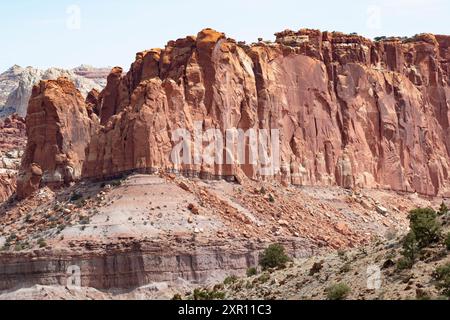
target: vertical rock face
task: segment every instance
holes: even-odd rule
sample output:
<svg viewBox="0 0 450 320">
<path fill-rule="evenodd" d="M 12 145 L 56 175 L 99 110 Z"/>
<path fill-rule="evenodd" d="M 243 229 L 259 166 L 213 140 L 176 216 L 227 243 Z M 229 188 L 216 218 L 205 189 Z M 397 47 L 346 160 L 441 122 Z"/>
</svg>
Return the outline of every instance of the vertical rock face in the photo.
<svg viewBox="0 0 450 320">
<path fill-rule="evenodd" d="M 391 189 L 432 195 L 449 194 L 449 112 L 450 102 L 449 37 L 424 34 L 408 40 L 394 38 L 373 42 L 360 36 L 314 30 L 286 31 L 277 34 L 277 43 L 260 43 L 249 46 L 239 43 L 214 30 L 205 29 L 196 36 L 169 42 L 165 49 L 152 49 L 138 54 L 126 76 L 119 67 L 110 74 L 106 89 L 88 103 L 99 115 L 102 126 L 95 127 L 96 132 L 83 143 L 86 153 L 77 157 L 83 171 L 75 177 L 105 177 L 132 170 L 174 170 L 205 177 L 235 177 L 241 169 L 251 178 L 259 178 L 259 170 L 265 165 L 217 165 L 206 163 L 175 165 L 170 156 L 175 144 L 173 134 L 178 129 L 186 129 L 191 133 L 195 132 L 197 122 L 201 122 L 201 130 L 216 129 L 223 133 L 228 129 L 276 129 L 280 131 L 281 155 L 281 170 L 275 177 L 291 184 Z M 32 163 L 46 167 L 47 158 L 24 159 L 24 170 Z M 84 110 L 85 103 L 79 99 L 73 102 Z M 45 87 L 41 94 L 46 95 Z"/>
<path fill-rule="evenodd" d="M 85 176 L 106 175 L 137 169 L 149 170 L 161 168 L 206 176 L 234 176 L 234 167 L 197 164 L 176 166 L 169 157 L 174 146 L 171 133 L 178 129 L 186 129 L 193 134 L 195 121 L 202 122 L 204 130 L 218 129 L 223 132 L 229 128 L 252 128 L 257 126 L 257 94 L 252 59 L 233 41 L 226 40 L 223 34 L 210 30 L 204 30 L 197 36 L 170 42 L 164 51 L 152 50 L 138 54 L 136 61 L 127 75 L 118 79 L 119 70 L 113 70 L 108 86 L 103 93 L 100 112 L 102 123 L 109 122 L 94 138 L 90 145 L 88 159 L 85 168 Z M 120 112 L 114 116 L 109 116 L 112 110 Z"/>
<path fill-rule="evenodd" d="M 448 120 L 449 94 L 447 62 L 440 56 L 440 52 L 447 52 L 449 46 L 441 48 L 433 35 L 423 35 L 409 42 L 403 42 L 396 40 L 373 43 L 361 37 L 338 34 L 321 34 L 307 29 L 297 33 L 291 32 L 276 34 L 279 43 L 297 41 L 298 46 L 280 51 L 280 47 L 258 46 L 250 50 L 259 71 L 258 75 L 260 112 L 264 114 L 261 120 L 273 118 L 272 127 L 281 127 L 284 133 L 283 162 L 291 165 L 285 177 L 295 184 L 338 185 L 346 187 L 378 187 L 429 194 L 448 193 Z"/>
<path fill-rule="evenodd" d="M 16 184 L 16 176 L 20 166 L 20 162 L 26 143 L 26 133 L 25 120 L 22 118 L 14 115 L 0 121 L 0 203 L 6 200 L 15 192 Z"/>
<path fill-rule="evenodd" d="M 33 88 L 32 98 L 30 99 L 26 121 L 28 141 L 27 147 L 23 157 L 21 173 L 18 178 L 18 194 L 20 198 L 25 197 L 35 191 L 41 183 L 52 185 L 66 183 L 79 179 L 82 175 L 82 166 L 85 159 L 86 149 L 89 143 L 96 121 L 89 118 L 83 98 L 72 82 L 65 78 L 60 78 L 56 80 L 43 81 Z"/>
</svg>

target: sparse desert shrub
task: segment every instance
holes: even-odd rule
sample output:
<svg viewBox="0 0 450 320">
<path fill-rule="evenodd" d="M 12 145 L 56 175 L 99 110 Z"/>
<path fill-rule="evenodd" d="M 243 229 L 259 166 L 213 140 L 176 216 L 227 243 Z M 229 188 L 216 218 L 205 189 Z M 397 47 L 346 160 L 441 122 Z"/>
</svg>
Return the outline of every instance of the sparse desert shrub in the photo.
<svg viewBox="0 0 450 320">
<path fill-rule="evenodd" d="M 340 249 L 337 253 L 340 259 L 341 258 L 343 260 L 347 260 L 348 256 L 347 258 L 347 254 L 345 250 Z"/>
<path fill-rule="evenodd" d="M 120 179 L 115 180 L 111 181 L 110 185 L 113 187 L 118 187 L 122 185 L 122 180 Z"/>
<path fill-rule="evenodd" d="M 211 291 L 204 289 L 195 289 L 193 295 L 193 299 L 197 301 L 201 301 L 201 300 L 205 301 L 212 300 L 224 300 L 225 298 L 225 294 L 224 292 L 216 291 Z"/>
<path fill-rule="evenodd" d="M 401 271 L 403 270 L 410 269 L 414 266 L 414 262 L 409 259 L 405 257 L 403 257 L 399 259 L 397 263 L 397 269 Z"/>
<path fill-rule="evenodd" d="M 199 289 L 195 289 L 193 295 L 193 299 L 197 301 L 200 300 L 208 300 L 208 292 L 204 290 Z"/>
<path fill-rule="evenodd" d="M 273 195 L 271 194 L 270 194 L 268 199 L 270 203 L 275 203 L 275 199 Z"/>
<path fill-rule="evenodd" d="M 419 246 L 419 243 L 415 234 L 412 230 L 403 240 L 403 249 L 402 253 L 403 257 L 398 260 L 397 265 L 397 270 L 403 270 L 410 269 L 414 266 L 416 259 L 419 254 L 421 250 Z"/>
<path fill-rule="evenodd" d="M 31 214 L 27 214 L 25 218 L 25 222 L 28 223 L 31 221 L 32 217 L 32 215 Z"/>
<path fill-rule="evenodd" d="M 81 209 L 82 208 L 86 206 L 88 202 L 84 199 L 81 199 L 75 202 L 74 203 L 76 207 Z"/>
<path fill-rule="evenodd" d="M 210 300 L 224 300 L 226 296 L 227 295 L 223 292 L 218 291 L 214 292 L 211 292 L 210 295 Z"/>
<path fill-rule="evenodd" d="M 179 294 L 175 294 L 171 300 L 174 301 L 179 301 L 183 300 L 181 295 Z"/>
<path fill-rule="evenodd" d="M 264 271 L 273 268 L 284 268 L 286 264 L 291 259 L 285 254 L 285 249 L 282 245 L 278 244 L 273 244 L 268 247 L 263 253 L 260 257 L 259 262 Z"/>
<path fill-rule="evenodd" d="M 245 283 L 242 279 L 241 281 L 237 281 L 233 283 L 230 287 L 233 291 L 241 291 L 241 290 L 244 286 Z"/>
<path fill-rule="evenodd" d="M 393 260 L 388 258 L 383 264 L 382 269 L 383 270 L 384 270 L 394 267 L 396 264 Z"/>
<path fill-rule="evenodd" d="M 17 235 L 14 233 L 12 233 L 6 240 L 7 243 L 10 243 L 16 240 L 17 239 Z"/>
<path fill-rule="evenodd" d="M 346 263 L 340 268 L 340 272 L 345 274 L 346 273 L 350 272 L 351 270 L 351 265 L 350 263 Z"/>
<path fill-rule="evenodd" d="M 444 242 L 445 246 L 447 249 L 448 250 L 450 250 L 450 234 L 449 232 L 445 238 Z"/>
<path fill-rule="evenodd" d="M 402 252 L 403 256 L 414 264 L 416 258 L 420 251 L 419 242 L 418 242 L 416 234 L 412 231 L 408 233 L 408 235 L 404 238 L 403 243 L 403 250 Z"/>
<path fill-rule="evenodd" d="M 439 240 L 440 234 L 440 230 L 441 226 L 437 220 L 437 213 L 433 209 L 427 208 L 420 208 L 410 212 L 409 218 L 411 231 L 415 234 L 416 239 L 420 248 L 426 248 L 431 244 Z"/>
<path fill-rule="evenodd" d="M 246 275 L 247 273 L 247 277 L 250 277 L 258 275 L 256 274 L 258 273 L 256 268 L 254 267 L 248 269 Z"/>
<path fill-rule="evenodd" d="M 265 273 L 263 274 L 257 279 L 255 280 L 261 284 L 267 283 L 270 279 L 271 278 L 269 273 Z"/>
<path fill-rule="evenodd" d="M 385 36 L 378 36 L 380 37 L 376 37 L 373 39 L 377 42 L 379 42 L 383 40 L 385 40 L 388 38 Z"/>
<path fill-rule="evenodd" d="M 234 276 L 230 276 L 225 279 L 223 283 L 225 284 L 223 285 L 230 285 L 235 283 L 238 279 L 237 277 L 233 275 Z"/>
<path fill-rule="evenodd" d="M 71 195 L 70 200 L 70 202 L 76 202 L 82 199 L 83 197 L 83 195 L 79 192 L 75 192 Z"/>
<path fill-rule="evenodd" d="M 437 269 L 435 273 L 435 277 L 438 282 L 438 283 L 437 287 L 442 290 L 444 294 L 448 297 L 450 297 L 450 263 L 447 263 L 447 264 L 438 268 Z"/>
<path fill-rule="evenodd" d="M 339 283 L 331 286 L 326 289 L 327 297 L 328 300 L 345 300 L 351 291 L 350 287 L 347 285 L 343 283 Z"/>
<path fill-rule="evenodd" d="M 17 252 L 23 251 L 26 247 L 25 245 L 19 242 L 19 243 L 16 244 L 14 250 Z"/>
<path fill-rule="evenodd" d="M 40 248 L 44 248 L 48 246 L 47 245 L 46 241 L 42 238 L 40 238 L 37 242 L 37 243 Z"/>
<path fill-rule="evenodd" d="M 442 202 L 442 203 L 438 212 L 439 217 L 440 216 L 447 215 L 449 212 L 450 211 L 448 207 L 445 203 L 446 202 Z"/>
</svg>

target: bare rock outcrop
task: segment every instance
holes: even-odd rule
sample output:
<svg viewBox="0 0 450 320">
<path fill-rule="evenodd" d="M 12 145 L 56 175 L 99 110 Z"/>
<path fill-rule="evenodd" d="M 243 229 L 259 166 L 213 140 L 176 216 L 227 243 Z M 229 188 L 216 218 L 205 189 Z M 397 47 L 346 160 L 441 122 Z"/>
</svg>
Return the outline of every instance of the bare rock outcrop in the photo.
<svg viewBox="0 0 450 320">
<path fill-rule="evenodd" d="M 0 261 L 3 267 L 0 272 L 0 291 L 10 290 L 20 286 L 32 286 L 38 283 L 42 285 L 59 285 L 66 286 L 68 282 L 67 270 L 70 266 L 75 265 L 83 266 L 83 273 L 81 281 L 84 287 L 91 287 L 102 290 L 131 290 L 157 282 L 175 283 L 181 279 L 198 283 L 211 282 L 218 278 L 224 277 L 224 271 L 242 274 L 257 261 L 258 248 L 250 249 L 242 245 L 230 244 L 221 242 L 197 248 L 194 252 L 189 248 L 181 248 L 169 243 L 149 243 L 135 242 L 124 248 L 117 245 L 110 244 L 97 247 L 90 247 L 90 254 L 83 252 L 85 248 L 79 248 L 71 254 L 66 251 L 52 253 L 46 252 L 36 254 L 32 253 L 19 255 L 15 254 L 4 254 L 0 257 Z"/>
<path fill-rule="evenodd" d="M 84 78 L 89 79 L 93 81 L 103 88 L 106 86 L 107 81 L 107 77 L 109 74 L 111 70 L 111 68 L 98 68 L 88 65 L 84 64 L 71 70 L 73 72 L 77 75 Z"/>
<path fill-rule="evenodd" d="M 299 37 L 298 47 L 289 47 L 290 54 L 281 54 L 279 47 L 254 47 L 251 52 L 259 69 L 260 101 L 264 119 L 274 113 L 276 122 L 281 121 L 290 145 L 283 149 L 283 161 L 296 169 L 285 175 L 296 184 L 339 185 L 345 187 L 376 187 L 434 195 L 448 193 L 448 168 L 449 162 L 448 137 L 448 72 L 445 64 L 440 64 L 440 47 L 433 35 L 422 35 L 408 41 L 389 41 L 374 43 L 355 35 L 319 33 L 303 30 L 297 33 L 278 34 L 278 42 L 287 42 Z"/>
<path fill-rule="evenodd" d="M 260 178 L 264 163 L 219 165 L 205 163 L 175 164 L 170 157 L 175 144 L 173 131 L 186 128 L 191 134 L 195 132 L 195 122 L 201 122 L 202 130 L 253 129 L 279 129 L 281 148 L 281 169 L 273 175 L 285 184 L 377 188 L 431 195 L 450 195 L 449 183 L 450 149 L 449 141 L 450 106 L 449 37 L 425 34 L 409 39 L 390 38 L 376 43 L 360 36 L 314 30 L 286 31 L 276 34 L 276 43 L 261 42 L 250 46 L 243 45 L 212 29 L 205 29 L 196 36 L 169 42 L 165 49 L 155 49 L 139 53 L 126 76 L 116 67 L 108 78 L 108 84 L 94 104 L 102 124 L 84 143 L 86 154 L 82 156 L 77 152 L 82 170 L 76 177 L 106 177 L 129 171 L 167 170 L 203 177 L 235 177 L 240 169 L 250 178 Z M 34 163 L 48 170 L 47 158 L 24 159 L 24 170 Z M 83 100 L 77 99 L 79 109 L 87 109 Z"/>
<path fill-rule="evenodd" d="M 15 192 L 16 186 L 16 176 L 19 169 L 20 168 L 21 158 L 26 145 L 26 128 L 24 119 L 16 115 L 12 115 L 0 122 L 0 203 L 6 200 Z"/>
<path fill-rule="evenodd" d="M 110 69 L 106 68 L 95 68 L 83 65 L 72 70 L 68 70 L 56 68 L 52 68 L 45 70 L 41 70 L 36 68 L 30 67 L 23 68 L 19 66 L 14 66 L 0 75 L 0 117 L 5 117 L 16 112 L 19 116 L 26 117 L 28 102 L 31 96 L 33 86 L 41 80 L 55 80 L 60 77 L 67 77 L 73 81 L 84 97 L 93 89 L 102 90 L 106 84 L 106 78 L 109 73 Z"/>
<path fill-rule="evenodd" d="M 28 142 L 22 162 L 22 169 L 18 179 L 18 188 L 17 193 L 20 199 L 36 191 L 41 182 L 48 185 L 59 185 L 77 180 L 82 177 L 82 166 L 85 160 L 86 149 L 93 133 L 93 128 L 99 122 L 90 118 L 83 98 L 72 82 L 65 78 L 60 78 L 56 80 L 43 81 L 33 88 L 33 93 L 29 103 L 27 119 L 26 118 Z"/>
</svg>

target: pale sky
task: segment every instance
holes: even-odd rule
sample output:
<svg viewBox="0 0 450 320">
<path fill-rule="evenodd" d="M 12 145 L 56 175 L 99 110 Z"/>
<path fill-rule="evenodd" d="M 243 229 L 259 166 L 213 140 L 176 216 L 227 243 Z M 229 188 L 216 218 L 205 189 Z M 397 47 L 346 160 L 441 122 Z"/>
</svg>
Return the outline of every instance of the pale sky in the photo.
<svg viewBox="0 0 450 320">
<path fill-rule="evenodd" d="M 166 0 L 162 1 L 140 0 L 22 0 L 18 1 L 0 1 L 0 29 L 1 34 L 0 57 L 0 73 L 15 64 L 42 68 L 53 67 L 71 68 L 83 64 L 98 66 L 123 66 L 127 71 L 137 52 L 156 47 L 163 47 L 170 40 L 196 34 L 203 28 L 210 27 L 225 33 L 230 37 L 249 42 L 256 41 L 260 36 L 270 41 L 274 39 L 273 33 L 287 29 L 297 30 L 305 27 L 331 31 L 355 32 L 371 38 L 381 35 L 409 36 L 424 32 L 450 35 L 450 1 L 446 0 L 332 0 L 303 1 L 299 0 L 231 0 L 224 1 L 208 0 Z"/>
</svg>

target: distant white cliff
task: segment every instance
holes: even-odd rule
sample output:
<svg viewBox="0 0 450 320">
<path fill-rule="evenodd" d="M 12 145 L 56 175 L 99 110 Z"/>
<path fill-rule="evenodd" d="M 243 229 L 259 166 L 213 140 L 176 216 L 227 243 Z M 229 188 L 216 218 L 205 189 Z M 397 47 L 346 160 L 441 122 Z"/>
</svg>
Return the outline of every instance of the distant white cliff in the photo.
<svg viewBox="0 0 450 320">
<path fill-rule="evenodd" d="M 106 80 L 111 68 L 95 68 L 91 66 L 85 65 L 69 70 L 54 68 L 43 70 L 31 67 L 24 68 L 16 65 L 0 75 L 0 119 L 15 113 L 22 117 L 26 116 L 29 99 L 31 95 L 32 87 L 41 80 L 51 80 L 60 77 L 67 77 L 72 80 L 83 95 L 85 96 L 93 89 L 102 90 L 106 84 Z"/>
</svg>

